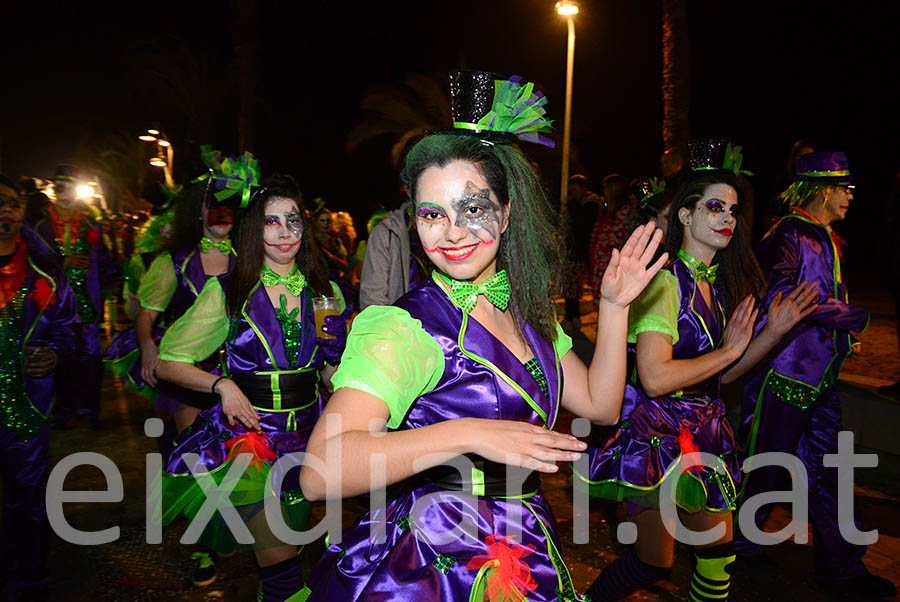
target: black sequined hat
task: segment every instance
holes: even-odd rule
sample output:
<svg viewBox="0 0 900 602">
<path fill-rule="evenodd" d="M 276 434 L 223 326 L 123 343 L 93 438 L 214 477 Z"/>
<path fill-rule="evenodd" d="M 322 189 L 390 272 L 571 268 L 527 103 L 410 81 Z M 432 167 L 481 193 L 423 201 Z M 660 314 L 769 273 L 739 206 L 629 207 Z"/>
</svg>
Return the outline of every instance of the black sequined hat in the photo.
<svg viewBox="0 0 900 602">
<path fill-rule="evenodd" d="M 544 117 L 547 100 L 541 92 L 534 90 L 534 85 L 523 81 L 518 75 L 507 79 L 493 72 L 467 69 L 453 70 L 450 75 L 450 87 L 452 128 L 426 132 L 430 134 L 440 134 L 475 135 L 487 143 L 499 142 L 510 143 L 524 140 L 553 147 L 553 141 L 539 133 L 551 131 L 551 122 Z"/>
<path fill-rule="evenodd" d="M 751 171 L 741 170 L 742 156 L 741 151 L 743 147 L 732 145 L 728 139 L 722 138 L 710 138 L 702 140 L 691 141 L 688 146 L 690 158 L 690 166 L 693 171 L 731 171 L 736 174 L 753 175 Z"/>
<path fill-rule="evenodd" d="M 654 178 L 636 180 L 630 188 L 630 192 L 638 201 L 642 205 L 650 201 L 656 195 L 665 190 L 665 181 Z"/>
</svg>

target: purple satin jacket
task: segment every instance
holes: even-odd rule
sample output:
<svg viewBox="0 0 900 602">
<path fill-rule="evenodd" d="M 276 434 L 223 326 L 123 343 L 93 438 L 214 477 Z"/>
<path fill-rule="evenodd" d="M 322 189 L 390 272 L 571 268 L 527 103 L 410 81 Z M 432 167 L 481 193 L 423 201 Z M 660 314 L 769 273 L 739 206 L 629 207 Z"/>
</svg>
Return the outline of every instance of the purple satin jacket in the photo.
<svg viewBox="0 0 900 602">
<path fill-rule="evenodd" d="M 781 219 L 765 236 L 756 247 L 756 255 L 767 281 L 764 305 L 766 308 L 777 293 L 787 294 L 804 280 L 817 284 L 820 292 L 819 305 L 815 311 L 792 329 L 770 353 L 766 361 L 760 362 L 747 377 L 770 370 L 818 389 L 830 367 L 836 373 L 851 351 L 851 332 L 861 332 L 868 324 L 869 314 L 865 309 L 848 303 L 847 290 L 841 276 L 841 266 L 831 234 L 827 227 L 797 214 L 793 214 Z M 766 321 L 763 317 L 757 325 L 757 332 Z"/>
<path fill-rule="evenodd" d="M 166 311 L 166 319 L 168 323 L 172 323 L 186 311 L 193 303 L 205 284 L 207 277 L 204 271 L 200 253 L 198 247 L 183 249 L 171 252 L 172 259 L 178 284 Z M 235 255 L 230 254 L 227 271 L 220 279 L 233 271 L 235 263 Z"/>
</svg>

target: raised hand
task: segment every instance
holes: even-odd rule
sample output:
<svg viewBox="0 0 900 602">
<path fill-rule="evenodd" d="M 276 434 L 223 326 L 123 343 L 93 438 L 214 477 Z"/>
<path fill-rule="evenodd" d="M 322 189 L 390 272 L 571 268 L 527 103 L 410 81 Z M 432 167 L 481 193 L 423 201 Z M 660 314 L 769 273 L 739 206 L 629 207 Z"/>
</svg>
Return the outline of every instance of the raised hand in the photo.
<svg viewBox="0 0 900 602">
<path fill-rule="evenodd" d="M 804 281 L 785 296 L 780 292 L 772 299 L 768 308 L 768 317 L 765 329 L 779 340 L 793 328 L 800 321 L 815 310 L 818 305 L 818 288 L 816 284 Z"/>
<path fill-rule="evenodd" d="M 541 472 L 554 472 L 558 470 L 557 462 L 570 462 L 576 460 L 582 451 L 586 449 L 586 444 L 570 435 L 552 431 L 529 423 L 511 420 L 466 418 L 466 432 L 472 441 L 472 451 L 484 458 L 496 462 L 537 470 Z"/>
<path fill-rule="evenodd" d="M 647 267 L 654 255 L 663 235 L 662 230 L 657 229 L 653 222 L 648 223 L 635 229 L 621 250 L 614 249 L 601 283 L 601 299 L 623 308 L 628 306 L 644 289 L 653 277 L 669 258 L 665 252 L 652 266 Z"/>
<path fill-rule="evenodd" d="M 722 349 L 728 352 L 732 360 L 736 360 L 743 354 L 751 340 L 755 321 L 759 310 L 754 308 L 754 300 L 752 296 L 748 295 L 734 310 L 726 326 L 723 339 Z"/>
</svg>

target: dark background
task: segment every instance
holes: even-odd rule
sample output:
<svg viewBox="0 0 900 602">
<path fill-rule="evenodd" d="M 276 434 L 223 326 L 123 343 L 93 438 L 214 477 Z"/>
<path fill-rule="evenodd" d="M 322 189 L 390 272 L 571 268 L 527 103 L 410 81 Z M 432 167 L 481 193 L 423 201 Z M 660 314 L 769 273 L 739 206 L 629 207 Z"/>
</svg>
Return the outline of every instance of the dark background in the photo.
<svg viewBox="0 0 900 602">
<path fill-rule="evenodd" d="M 360 232 L 372 208 L 398 205 L 397 176 L 388 163 L 389 137 L 374 140 L 346 153 L 346 133 L 364 117 L 359 106 L 365 88 L 378 84 L 401 84 L 408 71 L 443 78 L 450 69 L 464 65 L 537 81 L 550 100 L 549 114 L 556 122 L 557 149 L 528 148 L 550 179 L 558 180 L 564 100 L 566 27 L 549 0 L 338 2 L 262 2 L 257 70 L 256 153 L 265 174 L 279 170 L 297 176 L 307 198 L 322 196 L 331 208 L 352 211 Z M 898 10 L 891 2 L 688 2 L 691 45 L 691 137 L 725 136 L 744 147 L 744 167 L 753 171 L 757 202 L 767 202 L 783 183 L 786 155 L 796 138 L 813 137 L 824 147 L 845 149 L 859 183 L 847 223 L 837 227 L 850 240 L 850 260 L 876 253 L 881 214 L 900 165 L 897 98 Z M 203 110 L 214 125 L 212 140 L 193 140 L 185 115 L 136 84 L 135 57 L 186 47 L 197 57 L 207 57 L 209 69 L 217 78 L 237 74 L 231 37 L 236 24 L 228 1 L 156 2 L 152 3 L 102 2 L 68 3 L 23 2 L 4 6 L 2 124 L 0 146 L 4 173 L 48 177 L 56 163 L 74 160 L 79 149 L 117 130 L 135 136 L 148 127 L 161 126 L 176 144 L 176 180 L 197 176 L 196 144 L 209 143 L 227 153 L 238 152 L 236 89 Z M 582 0 L 577 27 L 573 119 L 573 172 L 584 172 L 598 185 L 604 175 L 618 171 L 631 178 L 655 175 L 662 150 L 660 1 Z"/>
</svg>

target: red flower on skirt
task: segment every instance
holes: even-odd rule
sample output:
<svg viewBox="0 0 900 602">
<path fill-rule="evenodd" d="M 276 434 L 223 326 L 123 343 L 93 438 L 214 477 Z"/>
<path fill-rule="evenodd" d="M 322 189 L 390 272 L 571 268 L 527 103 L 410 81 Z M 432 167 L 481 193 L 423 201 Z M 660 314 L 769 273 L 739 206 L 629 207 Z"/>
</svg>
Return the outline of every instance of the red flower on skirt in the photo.
<svg viewBox="0 0 900 602">
<path fill-rule="evenodd" d="M 488 554 L 474 556 L 466 566 L 466 570 L 479 570 L 486 566 L 491 569 L 486 581 L 484 599 L 493 602 L 522 602 L 527 592 L 537 589 L 537 584 L 532 577 L 529 565 L 521 560 L 536 551 L 534 545 L 523 546 L 515 542 L 512 538 L 489 534 L 485 540 Z"/>
<path fill-rule="evenodd" d="M 86 235 L 87 241 L 92 247 L 97 245 L 99 238 L 99 234 L 97 230 L 93 229 L 89 229 Z"/>
<path fill-rule="evenodd" d="M 682 456 L 681 460 L 683 468 L 682 473 L 686 472 L 690 470 L 699 475 L 699 465 L 690 466 L 692 463 L 701 461 L 699 455 L 700 451 L 694 442 L 692 433 L 686 428 L 682 427 L 678 438 L 678 442 L 680 446 Z"/>
<path fill-rule="evenodd" d="M 247 453 L 251 454 L 252 458 L 248 466 L 252 465 L 256 467 L 258 472 L 262 472 L 262 461 L 271 462 L 275 461 L 277 457 L 270 447 L 266 436 L 259 434 L 255 431 L 250 431 L 246 433 L 232 438 L 225 442 L 225 445 L 229 450 L 225 460 L 226 463 L 236 458 L 243 453 Z"/>
<path fill-rule="evenodd" d="M 56 301 L 56 292 L 50 283 L 46 278 L 41 278 L 36 281 L 34 289 L 30 292 L 29 297 L 41 311 L 45 310 Z"/>
</svg>

